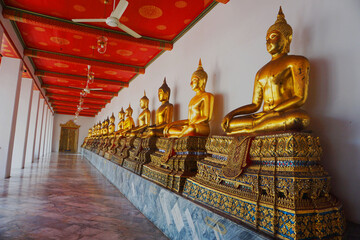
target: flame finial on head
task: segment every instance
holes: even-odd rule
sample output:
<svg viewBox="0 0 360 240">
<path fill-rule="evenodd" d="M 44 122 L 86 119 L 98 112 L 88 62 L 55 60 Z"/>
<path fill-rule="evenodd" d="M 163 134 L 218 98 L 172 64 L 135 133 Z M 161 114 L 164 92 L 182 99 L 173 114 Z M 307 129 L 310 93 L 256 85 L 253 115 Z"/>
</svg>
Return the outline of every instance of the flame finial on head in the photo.
<svg viewBox="0 0 360 240">
<path fill-rule="evenodd" d="M 166 82 L 166 77 L 164 77 L 163 83 L 159 89 L 160 91 L 160 89 L 164 91 L 163 92 L 168 94 L 169 95 L 170 95 L 170 91 L 171 91 L 169 87 Z"/>
<path fill-rule="evenodd" d="M 287 23 L 285 16 L 282 10 L 281 5 L 278 13 L 277 18 L 274 24 L 268 29 L 267 34 L 268 34 L 273 31 L 276 30 L 283 34 L 285 37 L 289 39 L 290 36 L 292 36 L 292 29 L 290 25 L 288 24 Z"/>
<path fill-rule="evenodd" d="M 197 77 L 200 79 L 205 79 L 206 82 L 208 77 L 208 76 L 206 72 L 204 70 L 202 64 L 201 57 L 199 60 L 199 64 L 197 70 L 193 73 L 192 77 L 196 76 Z"/>
</svg>

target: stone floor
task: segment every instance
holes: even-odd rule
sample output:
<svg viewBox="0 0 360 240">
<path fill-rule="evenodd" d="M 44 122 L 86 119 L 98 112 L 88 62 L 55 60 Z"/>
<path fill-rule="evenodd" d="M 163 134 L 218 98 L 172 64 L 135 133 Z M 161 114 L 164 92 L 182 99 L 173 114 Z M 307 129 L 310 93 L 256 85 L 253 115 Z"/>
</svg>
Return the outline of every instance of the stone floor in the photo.
<svg viewBox="0 0 360 240">
<path fill-rule="evenodd" d="M 0 180 L 0 239 L 100 239 L 104 240 L 117 239 L 167 239 L 160 230 L 159 230 L 138 211 L 128 200 L 89 163 L 79 155 L 53 154 L 23 170 L 13 171 L 10 179 Z"/>
</svg>

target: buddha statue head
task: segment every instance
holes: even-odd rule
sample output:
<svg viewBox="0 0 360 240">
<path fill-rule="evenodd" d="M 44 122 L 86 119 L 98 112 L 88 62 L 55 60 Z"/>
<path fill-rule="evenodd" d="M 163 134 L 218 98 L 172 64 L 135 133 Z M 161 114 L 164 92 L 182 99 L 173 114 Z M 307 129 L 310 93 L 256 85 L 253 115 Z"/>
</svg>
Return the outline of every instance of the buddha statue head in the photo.
<svg viewBox="0 0 360 240">
<path fill-rule="evenodd" d="M 110 118 L 110 124 L 113 124 L 115 121 L 114 113 L 112 113 L 112 116 Z"/>
<path fill-rule="evenodd" d="M 129 106 L 126 110 L 125 113 L 126 117 L 131 117 L 133 112 L 133 108 L 132 110 L 130 103 Z"/>
<path fill-rule="evenodd" d="M 165 77 L 162 85 L 159 89 L 158 92 L 158 97 L 160 102 L 165 102 L 169 101 L 169 99 L 171 91 L 169 87 L 166 82 L 166 78 Z"/>
<path fill-rule="evenodd" d="M 197 70 L 192 74 L 191 82 L 191 86 L 193 90 L 197 92 L 198 91 L 204 92 L 205 90 L 206 85 L 208 77 L 207 73 L 203 69 L 201 60 L 200 58 L 199 63 Z"/>
<path fill-rule="evenodd" d="M 277 19 L 275 23 L 268 29 L 266 37 L 266 41 L 267 51 L 271 54 L 273 55 L 279 53 L 288 53 L 290 50 L 290 45 L 292 38 L 292 29 L 285 19 L 285 17 L 282 11 L 282 8 L 280 7 L 277 17 Z"/>
<path fill-rule="evenodd" d="M 149 103 L 149 99 L 147 98 L 145 90 L 144 91 L 144 95 L 140 100 L 140 106 L 143 110 L 144 109 L 148 108 Z"/>
<path fill-rule="evenodd" d="M 118 114 L 118 117 L 120 121 L 124 120 L 125 116 L 125 111 L 124 113 L 123 106 Z"/>
<path fill-rule="evenodd" d="M 111 134 L 115 131 L 115 123 L 114 125 L 115 120 L 114 113 L 112 113 L 112 117 L 111 115 L 109 125 L 108 129 L 110 135 Z"/>
</svg>

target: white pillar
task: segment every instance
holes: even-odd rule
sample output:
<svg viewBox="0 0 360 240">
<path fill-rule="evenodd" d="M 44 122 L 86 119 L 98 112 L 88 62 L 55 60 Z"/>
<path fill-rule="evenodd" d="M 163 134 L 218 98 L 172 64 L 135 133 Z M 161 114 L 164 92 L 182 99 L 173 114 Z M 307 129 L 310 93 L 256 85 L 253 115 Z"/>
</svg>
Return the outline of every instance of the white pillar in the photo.
<svg viewBox="0 0 360 240">
<path fill-rule="evenodd" d="M 49 134 L 48 143 L 48 148 L 47 153 L 49 154 L 51 153 L 51 149 L 52 137 L 51 138 L 52 134 L 52 130 L 53 116 L 52 112 L 50 110 L 50 117 L 49 132 L 48 130 Z"/>
<path fill-rule="evenodd" d="M 44 155 L 45 157 L 48 153 L 48 149 L 49 133 L 49 129 L 50 123 L 51 113 L 49 108 L 47 108 L 48 114 L 47 120 L 46 131 L 45 143 L 44 146 L 45 146 L 44 149 Z"/>
<path fill-rule="evenodd" d="M 27 144 L 26 149 L 25 159 L 25 163 L 26 167 L 31 165 L 34 151 L 36 135 L 37 125 L 37 118 L 39 109 L 40 97 L 40 91 L 36 90 L 33 90 L 32 96 L 33 95 L 32 99 L 30 115 L 29 128 Z"/>
<path fill-rule="evenodd" d="M 34 161 L 34 160 L 39 158 L 40 143 L 41 137 L 42 128 L 42 124 L 44 109 L 44 101 L 45 101 L 42 97 L 40 100 L 38 114 L 37 119 L 38 117 L 37 126 L 36 136 L 34 154 L 32 161 L 33 163 Z"/>
<path fill-rule="evenodd" d="M 48 107 L 46 103 L 45 102 L 44 109 L 44 113 L 43 128 L 41 142 L 40 151 L 39 156 L 42 157 L 44 156 L 44 152 L 46 136 L 47 127 L 48 111 Z"/>
<path fill-rule="evenodd" d="M 3 57 L 1 62 L 0 71 L 0 82 L 1 86 L 0 91 L 0 110 L 1 108 L 0 120 L 0 179 L 10 177 L 10 173 L 12 156 L 14 143 L 15 131 L 19 98 L 20 93 L 21 77 L 22 70 L 23 64 L 21 59 L 18 59 Z M 0 35 L 2 36 L 2 32 Z"/>
<path fill-rule="evenodd" d="M 50 146 L 50 153 L 52 153 L 53 140 L 54 124 L 54 114 L 52 114 L 51 126 L 50 133 L 51 134 L 50 137 L 50 144 L 49 142 Z"/>
<path fill-rule="evenodd" d="M 30 112 L 30 108 L 32 99 L 32 95 L 33 81 L 31 78 L 23 78 L 21 81 L 21 85 L 19 101 L 18 112 L 17 117 L 13 151 L 12 164 L 12 168 L 23 168 L 24 166 L 25 149 L 27 140 L 29 122 Z"/>
</svg>

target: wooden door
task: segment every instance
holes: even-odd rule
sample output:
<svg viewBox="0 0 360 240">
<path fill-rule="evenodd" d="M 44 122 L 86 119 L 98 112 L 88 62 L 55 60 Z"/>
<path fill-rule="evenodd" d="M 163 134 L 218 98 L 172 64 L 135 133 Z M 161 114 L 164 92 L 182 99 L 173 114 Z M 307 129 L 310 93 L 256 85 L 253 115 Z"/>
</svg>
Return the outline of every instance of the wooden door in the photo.
<svg viewBox="0 0 360 240">
<path fill-rule="evenodd" d="M 60 124 L 61 128 L 60 140 L 59 147 L 59 152 L 77 153 L 78 143 L 78 136 L 79 126 L 74 123 L 71 120 L 65 124 Z"/>
</svg>

